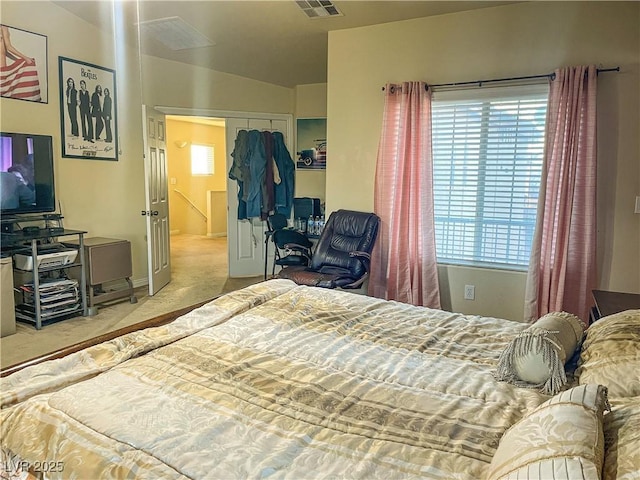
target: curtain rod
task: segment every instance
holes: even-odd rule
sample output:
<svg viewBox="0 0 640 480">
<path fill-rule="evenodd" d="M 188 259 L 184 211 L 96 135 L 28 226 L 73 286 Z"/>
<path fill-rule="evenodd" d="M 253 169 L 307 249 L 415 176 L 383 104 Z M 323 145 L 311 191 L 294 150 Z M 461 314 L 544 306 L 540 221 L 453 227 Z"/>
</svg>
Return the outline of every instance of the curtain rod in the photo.
<svg viewBox="0 0 640 480">
<path fill-rule="evenodd" d="M 548 78 L 552 80 L 555 79 L 555 73 L 546 74 L 526 76 L 483 80 L 451 83 L 429 85 L 425 83 L 425 89 L 436 87 L 460 86 L 467 85 L 473 85 L 477 84 L 480 86 L 485 83 L 512 81 L 533 79 L 540 78 Z M 600 69 L 596 70 L 597 74 L 604 72 L 620 72 L 620 67 L 614 67 L 616 68 Z M 382 87 L 383 92 L 386 87 Z"/>
</svg>

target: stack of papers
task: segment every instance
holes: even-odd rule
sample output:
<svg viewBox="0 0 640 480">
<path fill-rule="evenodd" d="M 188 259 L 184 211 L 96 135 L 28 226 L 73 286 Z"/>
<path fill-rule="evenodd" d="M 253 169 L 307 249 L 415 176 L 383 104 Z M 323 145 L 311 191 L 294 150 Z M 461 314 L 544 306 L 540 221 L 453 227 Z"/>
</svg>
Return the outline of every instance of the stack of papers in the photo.
<svg viewBox="0 0 640 480">
<path fill-rule="evenodd" d="M 41 318 L 44 319 L 74 311 L 78 308 L 80 300 L 78 282 L 79 281 L 68 279 L 42 281 L 39 285 Z M 33 283 L 28 283 L 17 288 L 22 294 L 23 302 L 16 307 L 16 315 L 20 318 L 31 320 L 35 317 L 35 295 Z"/>
</svg>

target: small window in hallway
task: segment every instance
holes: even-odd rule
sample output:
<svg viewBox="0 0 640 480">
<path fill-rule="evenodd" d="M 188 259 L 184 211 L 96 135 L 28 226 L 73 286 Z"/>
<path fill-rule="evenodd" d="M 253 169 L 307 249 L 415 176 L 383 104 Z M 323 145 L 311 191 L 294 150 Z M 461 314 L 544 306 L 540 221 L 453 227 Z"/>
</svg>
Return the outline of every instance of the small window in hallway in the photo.
<svg viewBox="0 0 640 480">
<path fill-rule="evenodd" d="M 192 175 L 214 175 L 214 148 L 212 145 L 192 144 L 191 147 L 191 171 Z"/>
</svg>

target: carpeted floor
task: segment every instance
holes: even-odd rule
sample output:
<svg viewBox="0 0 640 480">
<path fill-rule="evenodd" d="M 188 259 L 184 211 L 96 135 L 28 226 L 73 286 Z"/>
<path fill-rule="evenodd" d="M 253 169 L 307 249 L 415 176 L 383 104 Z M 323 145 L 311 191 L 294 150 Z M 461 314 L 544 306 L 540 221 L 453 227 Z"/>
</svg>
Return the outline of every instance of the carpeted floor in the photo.
<svg viewBox="0 0 640 480">
<path fill-rule="evenodd" d="M 212 238 L 204 236 L 182 234 L 171 236 L 171 261 L 172 281 L 154 296 L 150 297 L 146 286 L 138 288 L 134 291 L 138 301 L 133 304 L 127 299 L 107 305 L 98 305 L 98 314 L 90 317 L 76 317 L 47 325 L 38 331 L 32 325 L 18 322 L 16 334 L 0 338 L 0 366 L 6 367 L 115 330 L 141 322 L 172 311 L 208 300 L 225 293 L 262 281 L 264 276 L 241 278 L 228 278 L 227 253 L 227 238 Z"/>
</svg>

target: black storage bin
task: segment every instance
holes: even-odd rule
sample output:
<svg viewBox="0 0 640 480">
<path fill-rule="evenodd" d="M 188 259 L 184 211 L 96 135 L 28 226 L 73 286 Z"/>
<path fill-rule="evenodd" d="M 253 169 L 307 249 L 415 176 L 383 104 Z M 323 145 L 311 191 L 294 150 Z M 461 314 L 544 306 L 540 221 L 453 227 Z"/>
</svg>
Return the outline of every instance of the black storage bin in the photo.
<svg viewBox="0 0 640 480">
<path fill-rule="evenodd" d="M 320 203 L 320 199 L 318 198 L 302 197 L 294 198 L 293 208 L 294 206 L 294 218 L 298 219 L 300 218 L 307 219 L 311 216 L 316 217 L 322 215 Z"/>
</svg>

